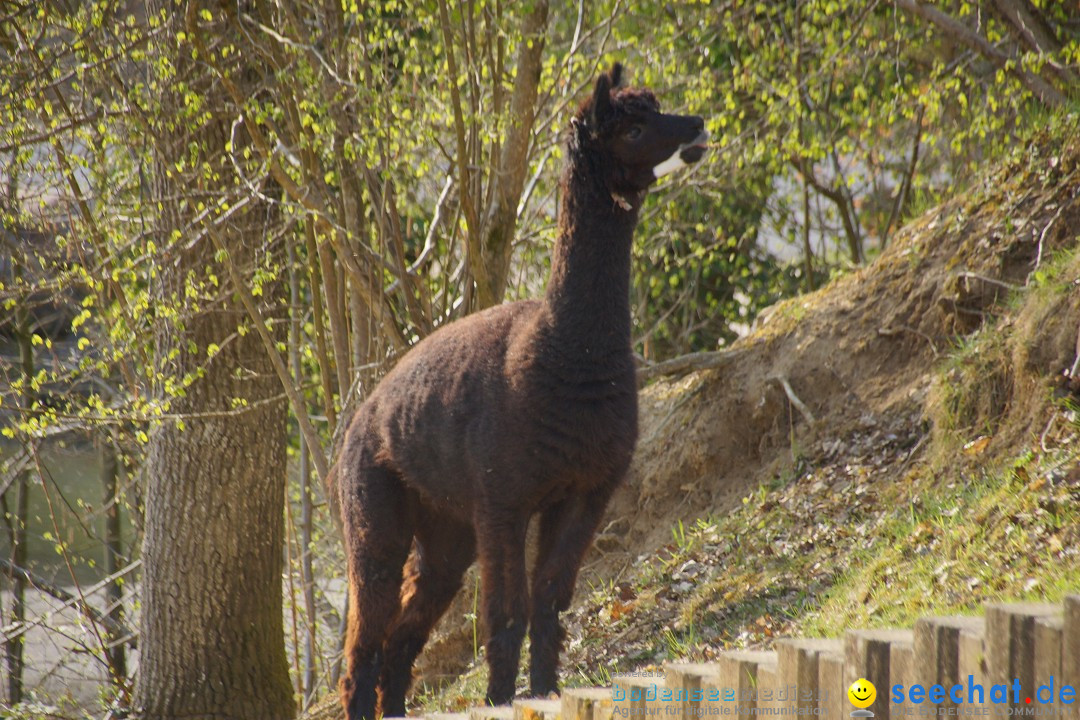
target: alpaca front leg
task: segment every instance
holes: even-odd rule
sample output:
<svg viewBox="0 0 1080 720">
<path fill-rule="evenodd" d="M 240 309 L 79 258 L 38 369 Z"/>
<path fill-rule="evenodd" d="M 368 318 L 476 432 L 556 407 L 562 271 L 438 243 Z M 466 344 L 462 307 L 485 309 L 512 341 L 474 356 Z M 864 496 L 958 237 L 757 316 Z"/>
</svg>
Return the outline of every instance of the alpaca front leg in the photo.
<svg viewBox="0 0 1080 720">
<path fill-rule="evenodd" d="M 528 519 L 522 519 L 507 526 L 496 528 L 486 527 L 477 532 L 482 576 L 484 618 L 488 634 L 486 648 L 489 679 L 485 702 L 492 705 L 508 704 L 514 696 L 521 647 L 526 630 L 529 600 L 525 556 L 525 534 Z"/>
<path fill-rule="evenodd" d="M 532 614 L 530 624 L 530 693 L 534 696 L 545 696 L 558 691 L 558 662 L 564 636 L 564 631 L 559 621 L 559 613 L 567 610 L 571 602 L 579 568 L 605 510 L 611 490 L 605 489 L 586 496 L 572 496 L 552 506 L 541 514 L 539 548 L 532 581 Z"/>
</svg>

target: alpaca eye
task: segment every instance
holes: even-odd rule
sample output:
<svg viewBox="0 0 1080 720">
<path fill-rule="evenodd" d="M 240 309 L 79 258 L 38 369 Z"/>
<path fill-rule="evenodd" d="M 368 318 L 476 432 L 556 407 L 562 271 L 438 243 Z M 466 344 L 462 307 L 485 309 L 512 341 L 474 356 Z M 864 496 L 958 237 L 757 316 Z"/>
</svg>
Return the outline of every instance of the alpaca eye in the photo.
<svg viewBox="0 0 1080 720">
<path fill-rule="evenodd" d="M 642 130 L 640 126 L 634 125 L 629 128 L 625 133 L 625 137 L 630 140 L 635 140 L 639 138 L 642 134 Z"/>
</svg>

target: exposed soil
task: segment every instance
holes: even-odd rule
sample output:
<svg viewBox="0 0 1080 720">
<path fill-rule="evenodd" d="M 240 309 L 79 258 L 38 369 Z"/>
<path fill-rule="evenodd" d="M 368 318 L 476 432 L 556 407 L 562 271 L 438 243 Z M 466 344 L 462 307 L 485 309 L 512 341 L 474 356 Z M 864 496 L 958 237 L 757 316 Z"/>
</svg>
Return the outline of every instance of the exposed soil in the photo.
<svg viewBox="0 0 1080 720">
<path fill-rule="evenodd" d="M 997 393 L 980 393 L 986 406 L 973 408 L 969 420 L 999 418 L 1010 405 L 1008 432 L 997 432 L 990 449 L 1007 448 L 1031 434 L 1048 398 L 1033 387 L 1062 377 L 1076 359 L 1080 292 L 1066 292 L 1049 305 L 1012 314 L 1005 303 L 1010 290 L 1024 286 L 1034 271 L 1063 248 L 1075 246 L 1080 220 L 1080 142 L 1074 134 L 1063 148 L 1044 136 L 978 187 L 908 224 L 876 261 L 814 293 L 783 302 L 766 312 L 753 333 L 735 344 L 730 361 L 720 367 L 654 383 L 641 391 L 641 438 L 629 481 L 610 506 L 608 527 L 598 540 L 590 570 L 607 578 L 641 554 L 670 541 L 672 525 L 735 507 L 752 489 L 795 474 L 795 464 L 860 453 L 840 440 L 871 428 L 914 445 L 930 427 L 928 403 L 934 402 L 931 372 L 958 343 L 989 320 L 1025 325 L 1012 365 L 1021 375 L 981 378 L 1000 385 Z M 785 396 L 784 381 L 806 411 Z"/>
</svg>

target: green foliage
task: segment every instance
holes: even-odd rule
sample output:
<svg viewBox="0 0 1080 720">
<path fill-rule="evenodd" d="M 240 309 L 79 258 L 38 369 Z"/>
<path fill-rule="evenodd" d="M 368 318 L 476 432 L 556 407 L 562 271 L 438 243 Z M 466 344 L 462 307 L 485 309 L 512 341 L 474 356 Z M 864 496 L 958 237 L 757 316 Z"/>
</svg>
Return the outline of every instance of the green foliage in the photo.
<svg viewBox="0 0 1080 720">
<path fill-rule="evenodd" d="M 634 12 L 615 25 L 614 35 L 637 84 L 662 87 L 667 108 L 706 115 L 715 147 L 704 168 L 691 174 L 697 197 L 686 198 L 643 223 L 642 237 L 648 238 L 635 284 L 637 317 L 646 355 L 662 356 L 731 341 L 758 310 L 802 286 L 814 287 L 834 272 L 873 254 L 917 208 L 933 205 L 970 178 L 975 168 L 1014 143 L 1018 130 L 1042 111 L 1021 78 L 1020 66 L 1046 75 L 1046 57 L 1021 47 L 1017 61 L 999 67 L 895 4 L 849 0 L 789 0 L 769 3 L 741 0 L 728 3 L 635 3 Z M 1075 70 L 1080 34 L 1058 7 L 1041 7 L 1059 48 L 1057 60 Z M 949 2 L 942 9 L 995 43 L 1010 36 L 1010 25 L 998 15 L 982 13 L 976 25 L 971 3 Z M 802 189 L 809 194 L 809 217 L 802 210 Z M 612 9 L 611 2 L 594 11 L 599 19 Z M 811 251 L 809 279 L 804 258 Z M 809 248 L 800 238 L 809 232 Z"/>
<path fill-rule="evenodd" d="M 639 230 L 640 241 L 635 247 L 635 320 L 639 329 L 642 355 L 649 358 L 663 358 L 691 351 L 714 349 L 718 345 L 730 342 L 746 332 L 759 310 L 798 291 L 801 267 L 782 262 L 756 241 L 765 197 L 732 191 L 715 196 L 707 185 L 697 193 L 684 193 L 674 201 L 660 196 L 650 207 Z"/>
</svg>

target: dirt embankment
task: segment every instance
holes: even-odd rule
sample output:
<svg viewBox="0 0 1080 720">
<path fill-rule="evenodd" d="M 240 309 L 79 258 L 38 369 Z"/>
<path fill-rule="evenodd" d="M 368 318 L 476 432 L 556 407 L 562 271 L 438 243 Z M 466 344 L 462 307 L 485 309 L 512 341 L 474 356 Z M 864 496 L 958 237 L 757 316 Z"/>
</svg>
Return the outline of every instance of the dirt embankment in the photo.
<svg viewBox="0 0 1080 720">
<path fill-rule="evenodd" d="M 1062 384 L 1077 355 L 1080 291 L 1067 289 L 1039 307 L 1014 314 L 1007 305 L 1010 294 L 1026 285 L 1064 249 L 1075 247 L 1080 229 L 1080 139 L 1072 132 L 1062 145 L 1060 135 L 1038 138 L 976 187 L 908 224 L 876 261 L 814 293 L 786 301 L 768 310 L 751 335 L 739 341 L 717 367 L 655 382 L 642 390 L 641 439 L 629 481 L 610 506 L 608 526 L 599 539 L 591 570 L 610 577 L 639 556 L 670 540 L 675 522 L 724 512 L 757 486 L 795 475 L 799 464 L 842 450 L 840 439 L 862 428 L 881 427 L 883 436 L 905 436 L 918 445 L 921 435 L 931 430 L 930 405 L 942 400 L 933 389 L 932 371 L 967 337 L 989 322 L 1022 323 L 1024 336 L 1008 364 L 983 370 L 979 381 L 989 384 L 962 423 L 1007 423 L 995 435 L 991 449 L 1004 450 L 1034 432 L 1050 395 L 1039 388 Z"/>
</svg>

